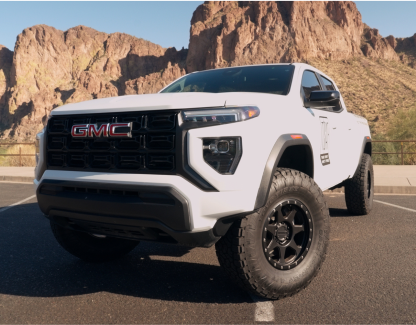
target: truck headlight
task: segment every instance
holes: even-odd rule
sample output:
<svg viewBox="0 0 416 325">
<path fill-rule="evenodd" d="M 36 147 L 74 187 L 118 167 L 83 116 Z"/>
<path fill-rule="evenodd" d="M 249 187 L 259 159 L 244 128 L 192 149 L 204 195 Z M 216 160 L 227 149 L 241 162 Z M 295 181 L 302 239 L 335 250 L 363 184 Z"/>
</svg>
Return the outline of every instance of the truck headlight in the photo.
<svg viewBox="0 0 416 325">
<path fill-rule="evenodd" d="M 182 120 L 184 124 L 188 124 L 193 127 L 201 127 L 215 125 L 221 125 L 221 124 L 237 122 L 247 120 L 259 116 L 260 112 L 259 108 L 252 106 L 247 106 L 243 107 L 230 107 L 218 109 L 196 109 L 192 110 L 182 111 Z"/>
<path fill-rule="evenodd" d="M 242 155 L 242 150 L 241 137 L 226 137 L 222 138 L 203 138 L 203 157 L 206 163 L 207 163 L 219 173 L 226 175 L 234 174 Z"/>
</svg>

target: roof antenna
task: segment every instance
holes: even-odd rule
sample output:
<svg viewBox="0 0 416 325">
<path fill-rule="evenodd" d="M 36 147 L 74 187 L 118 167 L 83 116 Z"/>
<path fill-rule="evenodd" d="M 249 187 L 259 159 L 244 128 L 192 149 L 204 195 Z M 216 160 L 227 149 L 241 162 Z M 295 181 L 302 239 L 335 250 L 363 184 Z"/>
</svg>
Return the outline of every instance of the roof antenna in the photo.
<svg viewBox="0 0 416 325">
<path fill-rule="evenodd" d="M 226 107 L 226 102 L 225 100 L 224 107 Z"/>
</svg>

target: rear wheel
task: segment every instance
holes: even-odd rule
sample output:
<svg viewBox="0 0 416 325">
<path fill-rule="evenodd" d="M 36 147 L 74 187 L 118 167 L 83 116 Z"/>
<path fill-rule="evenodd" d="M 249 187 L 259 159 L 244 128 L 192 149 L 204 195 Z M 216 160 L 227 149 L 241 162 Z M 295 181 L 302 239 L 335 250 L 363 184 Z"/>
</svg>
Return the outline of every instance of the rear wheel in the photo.
<svg viewBox="0 0 416 325">
<path fill-rule="evenodd" d="M 325 258 L 329 233 L 329 212 L 322 191 L 310 177 L 298 171 L 287 169 L 278 169 L 275 174 L 274 179 L 266 205 L 257 212 L 234 223 L 225 236 L 216 243 L 216 252 L 221 265 L 232 279 L 245 289 L 252 293 L 265 298 L 276 299 L 293 295 L 308 285 L 318 272 Z"/>
<path fill-rule="evenodd" d="M 127 240 L 123 239 L 89 234 L 84 232 L 72 230 L 61 226 L 51 221 L 51 227 L 54 235 L 59 244 L 67 251 L 73 255 L 85 261 L 97 263 L 114 260 L 122 257 L 134 249 L 139 243 L 138 241 Z"/>
<path fill-rule="evenodd" d="M 373 166 L 371 156 L 367 154 L 363 154 L 361 161 L 353 177 L 345 182 L 345 199 L 348 211 L 352 214 L 357 215 L 366 215 L 370 213 L 373 207 L 374 185 L 374 177 Z"/>
</svg>

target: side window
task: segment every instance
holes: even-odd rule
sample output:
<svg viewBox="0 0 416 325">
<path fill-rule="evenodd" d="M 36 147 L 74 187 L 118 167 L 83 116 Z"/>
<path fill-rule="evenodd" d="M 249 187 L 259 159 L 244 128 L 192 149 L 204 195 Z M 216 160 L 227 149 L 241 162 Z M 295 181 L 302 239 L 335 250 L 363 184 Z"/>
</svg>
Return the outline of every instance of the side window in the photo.
<svg viewBox="0 0 416 325">
<path fill-rule="evenodd" d="M 331 81 L 321 75 L 322 80 L 327 91 L 328 90 L 336 90 L 335 87 Z"/>
<path fill-rule="evenodd" d="M 317 78 L 314 72 L 310 71 L 305 71 L 303 74 L 301 86 L 302 86 L 306 99 L 308 99 L 309 100 L 311 92 L 317 90 L 321 90 L 321 87 Z"/>
</svg>

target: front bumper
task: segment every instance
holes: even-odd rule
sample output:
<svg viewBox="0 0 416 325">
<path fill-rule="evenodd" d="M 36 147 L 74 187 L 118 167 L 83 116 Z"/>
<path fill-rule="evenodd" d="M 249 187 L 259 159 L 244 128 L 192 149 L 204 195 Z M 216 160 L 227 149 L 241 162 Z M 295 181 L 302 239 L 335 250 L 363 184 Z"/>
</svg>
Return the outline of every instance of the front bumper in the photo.
<svg viewBox="0 0 416 325">
<path fill-rule="evenodd" d="M 41 211 L 47 215 L 81 219 L 112 224 L 116 223 L 123 225 L 139 226 L 138 220 L 146 220 L 150 219 L 157 223 L 163 224 L 176 231 L 191 231 L 188 201 L 171 187 L 139 186 L 121 184 L 83 183 L 71 181 L 50 180 L 44 179 L 37 190 L 37 199 Z"/>
<path fill-rule="evenodd" d="M 182 244 L 190 246 L 199 246 L 208 247 L 215 243 L 227 231 L 233 220 L 240 218 L 252 212 L 252 208 L 244 205 L 244 192 L 206 192 L 202 191 L 186 180 L 179 176 L 153 175 L 113 174 L 46 170 L 41 180 L 35 182 L 36 191 L 40 210 L 53 221 L 65 226 L 92 233 L 124 238 Z"/>
</svg>

